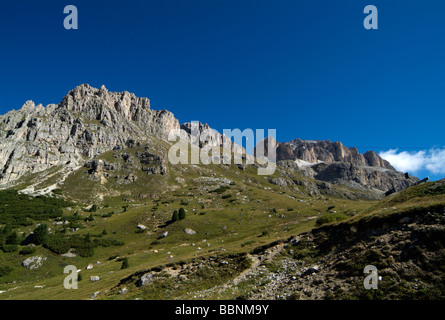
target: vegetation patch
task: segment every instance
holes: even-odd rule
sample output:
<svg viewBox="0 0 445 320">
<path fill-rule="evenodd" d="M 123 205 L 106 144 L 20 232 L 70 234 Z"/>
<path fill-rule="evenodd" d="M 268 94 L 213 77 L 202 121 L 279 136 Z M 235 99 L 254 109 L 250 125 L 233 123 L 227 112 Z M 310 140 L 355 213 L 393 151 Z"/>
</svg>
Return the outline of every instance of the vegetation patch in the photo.
<svg viewBox="0 0 445 320">
<path fill-rule="evenodd" d="M 340 213 L 329 212 L 322 215 L 316 219 L 316 225 L 319 226 L 330 223 L 344 220 L 348 218 L 349 217 L 344 214 Z"/>
<path fill-rule="evenodd" d="M 26 226 L 33 224 L 32 220 L 37 221 L 42 221 L 63 216 L 63 208 L 71 206 L 72 204 L 62 199 L 54 197 L 38 196 L 34 197 L 27 195 L 18 193 L 16 190 L 0 190 L 0 223 L 10 225 L 11 227 Z"/>
</svg>

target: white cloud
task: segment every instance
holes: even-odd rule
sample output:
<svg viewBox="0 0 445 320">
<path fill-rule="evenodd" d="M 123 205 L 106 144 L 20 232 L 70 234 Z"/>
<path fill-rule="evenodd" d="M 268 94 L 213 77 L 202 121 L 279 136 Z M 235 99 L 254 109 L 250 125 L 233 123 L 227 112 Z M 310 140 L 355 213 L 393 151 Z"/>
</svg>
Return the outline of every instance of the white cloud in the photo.
<svg viewBox="0 0 445 320">
<path fill-rule="evenodd" d="M 430 157 L 428 163 L 426 164 L 426 168 L 430 171 L 436 174 L 441 174 L 445 173 L 445 149 L 439 150 L 441 149 L 433 149 L 435 150 L 431 150 Z"/>
<path fill-rule="evenodd" d="M 411 172 L 415 173 L 421 170 L 425 170 L 429 171 L 434 174 L 445 174 L 445 149 L 433 149 L 410 152 L 404 151 L 398 152 L 398 149 L 391 149 L 387 151 L 382 151 L 379 155 L 384 159 L 388 161 L 398 170 L 404 172 Z"/>
</svg>

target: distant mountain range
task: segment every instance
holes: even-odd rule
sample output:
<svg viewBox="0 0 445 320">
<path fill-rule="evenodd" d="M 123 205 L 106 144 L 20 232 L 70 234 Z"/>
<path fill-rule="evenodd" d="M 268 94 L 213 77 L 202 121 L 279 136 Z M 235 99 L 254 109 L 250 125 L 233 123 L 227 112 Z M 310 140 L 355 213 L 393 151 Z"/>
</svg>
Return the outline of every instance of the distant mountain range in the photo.
<svg viewBox="0 0 445 320">
<path fill-rule="evenodd" d="M 6 188 L 16 186 L 21 178 L 54 168 L 74 170 L 87 164 L 101 154 L 136 141 L 166 141 L 170 130 L 182 129 L 190 134 L 190 123 L 180 124 L 171 112 L 165 110 L 157 111 L 150 108 L 150 101 L 146 98 L 139 98 L 128 92 L 110 92 L 103 86 L 98 89 L 83 83 L 69 92 L 59 104 L 51 104 L 45 107 L 40 104 L 36 106 L 33 101 L 28 101 L 18 110 L 12 110 L 0 117 L 0 188 Z M 341 142 L 296 140 L 282 143 L 274 141 L 277 162 L 281 168 L 293 170 L 316 180 L 337 184 L 342 184 L 358 190 L 370 190 L 377 195 L 392 189 L 401 190 L 416 183 L 418 179 L 395 170 L 388 161 L 383 160 L 374 150 L 361 154 L 356 148 L 345 147 Z M 208 125 L 200 124 L 200 130 L 211 129 Z M 265 148 L 261 142 L 255 149 L 255 155 L 260 147 Z M 165 154 L 159 162 L 165 167 Z M 220 134 L 218 143 L 222 145 L 223 139 Z M 159 154 L 158 150 L 152 147 L 151 152 Z"/>
</svg>

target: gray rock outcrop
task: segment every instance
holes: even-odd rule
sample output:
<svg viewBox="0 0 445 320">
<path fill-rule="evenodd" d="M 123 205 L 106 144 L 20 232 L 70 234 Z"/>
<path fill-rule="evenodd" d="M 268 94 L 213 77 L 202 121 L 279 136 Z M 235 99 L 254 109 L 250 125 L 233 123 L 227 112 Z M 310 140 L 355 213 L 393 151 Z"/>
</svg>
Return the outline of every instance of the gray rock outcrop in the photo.
<svg viewBox="0 0 445 320">
<path fill-rule="evenodd" d="M 341 163 L 334 163 L 329 165 L 318 173 L 315 174 L 315 179 L 332 183 L 340 183 L 356 189 L 363 188 L 363 186 L 370 188 L 374 188 L 385 192 L 392 189 L 400 191 L 416 183 L 418 179 L 410 176 L 407 178 L 403 173 L 392 170 L 379 167 L 363 166 L 339 162 Z"/>
<path fill-rule="evenodd" d="M 193 230 L 189 228 L 186 228 L 185 227 L 184 232 L 189 235 L 193 235 L 196 234 L 196 231 Z"/>
<path fill-rule="evenodd" d="M 155 281 L 155 274 L 154 272 L 150 272 L 145 274 L 138 280 L 137 285 L 138 287 L 145 286 L 149 284 L 154 281 Z"/>
<path fill-rule="evenodd" d="M 32 270 L 40 268 L 46 260 L 48 258 L 41 256 L 34 256 L 26 259 L 22 262 L 22 266 L 28 269 Z"/>
</svg>

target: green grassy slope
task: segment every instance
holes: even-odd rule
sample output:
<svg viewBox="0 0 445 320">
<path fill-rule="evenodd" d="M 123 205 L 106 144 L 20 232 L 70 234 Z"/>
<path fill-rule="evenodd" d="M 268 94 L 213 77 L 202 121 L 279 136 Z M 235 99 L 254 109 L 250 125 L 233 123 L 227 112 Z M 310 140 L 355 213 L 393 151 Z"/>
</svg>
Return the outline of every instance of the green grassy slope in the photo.
<svg viewBox="0 0 445 320">
<path fill-rule="evenodd" d="M 118 154 L 124 151 L 133 156 L 144 149 L 128 148 L 124 150 L 106 152 L 100 158 L 108 163 L 120 164 L 119 171 L 109 171 L 105 182 L 91 177 L 84 166 L 68 176 L 58 187 L 55 197 L 63 197 L 72 202 L 69 207 L 62 207 L 62 218 L 34 219 L 29 224 L 12 228 L 20 236 L 31 233 L 38 223 L 45 223 L 51 228 L 50 233 L 70 238 L 76 235 L 82 239 L 88 235 L 93 240 L 113 239 L 122 245 L 96 245 L 93 256 L 64 257 L 38 244 L 32 254 L 19 254 L 25 246 L 19 244 L 17 251 L 9 252 L 0 251 L 0 265 L 11 270 L 0 278 L 0 299 L 88 299 L 94 293 L 100 291 L 99 297 L 117 298 L 130 298 L 136 295 L 121 296 L 107 295 L 123 279 L 135 273 L 162 265 L 180 263 L 203 257 L 245 254 L 258 247 L 313 229 L 317 219 L 333 210 L 347 220 L 378 204 L 376 200 L 352 200 L 331 195 L 321 194 L 309 196 L 303 184 L 284 187 L 280 187 L 269 182 L 270 177 L 259 176 L 253 166 L 242 169 L 235 165 L 184 165 L 168 166 L 167 175 L 151 175 L 127 167 Z M 77 290 L 66 290 L 63 286 L 64 275 L 63 270 L 66 265 L 74 265 L 81 270 L 82 279 Z M 20 265 L 26 257 L 41 255 L 47 258 L 42 267 L 35 270 L 28 270 Z M 312 181 L 296 172 L 282 172 L 278 170 L 273 177 L 284 177 L 302 181 Z M 186 219 L 169 224 L 173 211 L 182 208 L 186 210 Z M 138 178 L 132 183 L 119 183 L 117 176 L 124 177 L 130 171 Z M 242 269 L 225 270 L 221 281 L 235 277 Z M 173 294 L 157 295 L 152 292 L 141 296 L 145 298 L 174 298 Z M 332 186 L 333 193 L 340 195 L 352 191 L 340 186 Z M 197 281 L 191 286 L 196 290 L 205 288 L 207 282 Z M 216 275 L 210 271 L 202 273 L 202 279 L 214 279 Z M 121 269 L 122 260 L 127 256 L 129 263 L 129 268 Z M 185 228 L 193 229 L 197 234 L 189 235 L 184 232 Z M 96 282 L 90 281 L 90 276 L 99 276 L 100 280 Z M 143 232 L 138 227 L 139 223 L 147 227 Z M 93 264 L 93 270 L 85 269 L 88 264 Z M 97 211 L 89 210 L 92 205 L 96 205 Z M 164 232 L 169 232 L 165 238 L 159 238 Z M 171 280 L 173 287 L 178 285 L 175 280 Z M 167 147 L 156 146 L 159 150 Z"/>
</svg>

